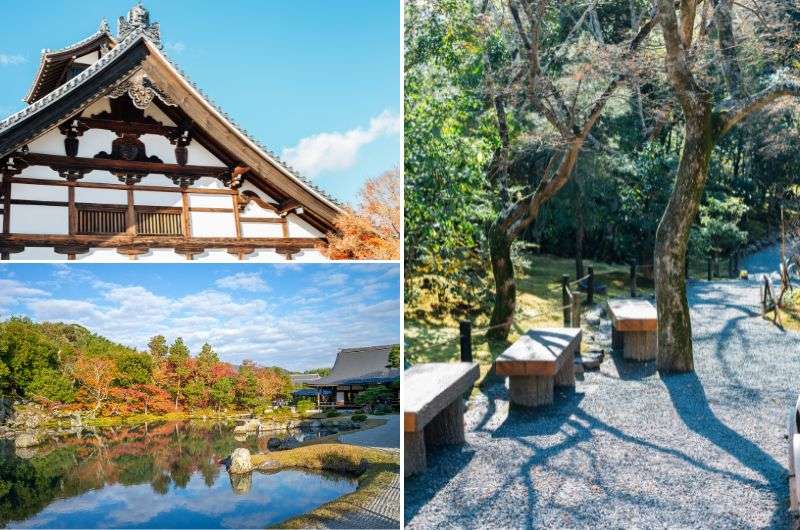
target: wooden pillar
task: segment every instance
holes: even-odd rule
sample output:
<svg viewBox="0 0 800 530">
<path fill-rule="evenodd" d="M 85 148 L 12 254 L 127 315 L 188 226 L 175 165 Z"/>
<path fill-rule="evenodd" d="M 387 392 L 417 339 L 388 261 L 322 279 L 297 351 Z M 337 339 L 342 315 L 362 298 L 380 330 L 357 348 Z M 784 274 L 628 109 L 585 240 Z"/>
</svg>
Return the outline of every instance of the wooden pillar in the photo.
<svg viewBox="0 0 800 530">
<path fill-rule="evenodd" d="M 134 194 L 133 186 L 128 186 L 127 193 L 126 225 L 126 233 L 131 236 L 135 236 L 138 230 L 135 211 Z"/>
<path fill-rule="evenodd" d="M 552 404 L 553 400 L 554 376 L 509 376 L 509 398 L 511 403 L 527 407 L 534 407 Z"/>
<path fill-rule="evenodd" d="M 638 361 L 646 361 L 655 360 L 657 355 L 657 335 L 655 331 L 643 331 L 637 332 L 632 331 L 624 333 L 623 358 Z"/>
<path fill-rule="evenodd" d="M 78 231 L 78 214 L 75 202 L 75 189 L 76 183 L 73 181 L 67 181 L 68 199 L 68 231 L 69 235 L 76 235 Z"/>
<path fill-rule="evenodd" d="M 182 206 L 182 215 L 181 215 L 183 235 L 184 239 L 189 239 L 191 235 L 191 222 L 189 212 L 189 199 L 188 194 L 185 188 L 181 188 Z"/>
<path fill-rule="evenodd" d="M 429 445 L 456 445 L 463 444 L 465 440 L 464 427 L 464 401 L 459 397 L 434 417 L 425 428 L 425 442 Z"/>
<path fill-rule="evenodd" d="M 471 334 L 472 326 L 471 321 L 464 320 L 459 322 L 460 340 L 460 356 L 462 362 L 472 362 L 472 351 Z"/>
<path fill-rule="evenodd" d="M 587 305 L 592 306 L 594 302 L 593 303 L 594 289 L 594 273 L 593 266 L 588 266 L 587 290 Z"/>
<path fill-rule="evenodd" d="M 233 204 L 233 212 L 235 225 L 236 235 L 237 240 L 242 238 L 242 231 L 238 201 L 238 194 L 239 193 L 235 192 L 231 195 Z M 241 254 L 239 257 L 240 261 L 244 259 Z"/>
<path fill-rule="evenodd" d="M 574 292 L 571 299 L 570 304 L 570 323 L 571 327 L 576 328 L 581 328 L 581 298 L 580 293 Z"/>
<path fill-rule="evenodd" d="M 2 187 L 3 205 L 4 217 L 3 215 L 2 234 L 10 234 L 11 204 L 11 181 L 10 183 L 11 173 L 6 172 L 2 174 L 3 178 Z"/>
<path fill-rule="evenodd" d="M 404 432 L 404 476 L 407 477 L 411 475 L 423 473 L 427 468 L 426 457 L 425 438 L 423 430 L 414 432 Z"/>
</svg>

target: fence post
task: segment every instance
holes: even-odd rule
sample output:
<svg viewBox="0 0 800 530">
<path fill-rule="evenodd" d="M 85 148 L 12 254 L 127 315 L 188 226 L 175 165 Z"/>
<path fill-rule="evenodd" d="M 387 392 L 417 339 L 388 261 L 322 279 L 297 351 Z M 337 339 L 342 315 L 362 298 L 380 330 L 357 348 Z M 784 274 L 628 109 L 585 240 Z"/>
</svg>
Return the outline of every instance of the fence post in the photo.
<svg viewBox="0 0 800 530">
<path fill-rule="evenodd" d="M 716 277 L 721 277 L 720 273 L 719 256 L 715 254 L 714 259 L 714 273 Z"/>
<path fill-rule="evenodd" d="M 712 259 L 710 255 L 707 260 L 707 273 L 708 281 L 712 281 Z"/>
<path fill-rule="evenodd" d="M 587 305 L 593 305 L 594 287 L 594 273 L 593 266 L 588 266 L 587 290 Z"/>
<path fill-rule="evenodd" d="M 564 325 L 568 327 L 570 320 L 570 307 L 564 307 L 570 305 L 570 300 L 568 291 L 569 275 L 564 274 L 566 275 L 562 275 L 561 281 L 562 289 L 562 297 L 563 317 Z"/>
<path fill-rule="evenodd" d="M 465 320 L 459 321 L 460 341 L 460 354 L 462 362 L 472 362 L 473 358 L 472 354 L 471 335 L 471 330 L 472 326 L 471 321 Z"/>
<path fill-rule="evenodd" d="M 581 328 L 581 300 L 580 302 L 581 295 L 577 292 L 572 293 L 571 310 L 571 319 L 570 326 L 574 328 Z"/>
<path fill-rule="evenodd" d="M 637 295 L 636 274 L 637 264 L 635 260 L 631 262 L 630 269 L 630 291 L 631 297 L 636 297 Z"/>
<path fill-rule="evenodd" d="M 732 253 L 729 257 L 728 264 L 728 274 L 729 278 L 733 278 L 734 276 L 734 258 Z"/>
</svg>

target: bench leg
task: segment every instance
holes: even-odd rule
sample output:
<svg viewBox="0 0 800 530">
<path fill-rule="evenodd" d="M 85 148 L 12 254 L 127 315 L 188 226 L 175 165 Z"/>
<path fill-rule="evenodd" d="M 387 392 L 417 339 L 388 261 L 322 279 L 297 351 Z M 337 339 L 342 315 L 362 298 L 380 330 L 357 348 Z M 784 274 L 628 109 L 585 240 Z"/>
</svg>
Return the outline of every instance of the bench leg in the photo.
<svg viewBox="0 0 800 530">
<path fill-rule="evenodd" d="M 623 333 L 617 330 L 615 326 L 612 325 L 612 342 L 611 347 L 612 351 L 622 351 L 624 342 Z"/>
<path fill-rule="evenodd" d="M 569 353 L 565 354 L 565 358 L 559 371 L 556 373 L 554 382 L 555 386 L 560 386 L 575 387 L 575 354 L 574 350 Z"/>
<path fill-rule="evenodd" d="M 424 473 L 427 467 L 426 458 L 425 438 L 423 430 L 414 432 L 404 432 L 404 477 L 416 474 Z"/>
<path fill-rule="evenodd" d="M 656 359 L 657 353 L 657 333 L 654 331 L 649 331 L 645 332 L 626 332 L 624 335 L 624 349 L 623 358 L 638 361 L 650 361 Z"/>
<path fill-rule="evenodd" d="M 552 404 L 553 400 L 554 378 L 551 376 L 509 376 L 509 396 L 511 403 L 528 407 L 533 407 Z"/>
<path fill-rule="evenodd" d="M 425 428 L 425 435 L 426 443 L 431 446 L 442 445 L 459 445 L 465 443 L 464 420 L 464 401 L 460 396 L 452 403 L 438 414 L 431 421 Z"/>
</svg>

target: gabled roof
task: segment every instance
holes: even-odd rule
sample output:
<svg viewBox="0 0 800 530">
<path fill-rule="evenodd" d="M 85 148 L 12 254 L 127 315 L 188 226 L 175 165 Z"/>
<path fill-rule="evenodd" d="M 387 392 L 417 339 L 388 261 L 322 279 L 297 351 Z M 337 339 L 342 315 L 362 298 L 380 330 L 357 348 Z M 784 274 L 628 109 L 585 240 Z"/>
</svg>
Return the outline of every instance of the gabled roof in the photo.
<svg viewBox="0 0 800 530">
<path fill-rule="evenodd" d="M 318 381 L 321 377 L 320 375 L 315 373 L 305 374 L 296 374 L 292 373 L 288 375 L 293 385 L 305 384 L 311 382 Z"/>
<path fill-rule="evenodd" d="M 342 349 L 337 355 L 331 375 L 309 383 L 309 386 L 331 386 L 341 384 L 378 384 L 393 381 L 399 379 L 399 368 L 387 368 L 390 350 L 397 345 L 382 345 L 359 348 Z"/>
<path fill-rule="evenodd" d="M 141 31 L 130 34 L 84 71 L 23 109 L 0 122 L 0 157 L 9 155 L 26 143 L 68 118 L 79 109 L 88 105 L 107 94 L 116 86 L 140 69 L 199 124 L 219 126 L 220 135 L 231 145 L 226 145 L 249 167 L 257 174 L 285 192 L 330 224 L 342 210 L 338 202 L 277 157 L 273 152 L 253 138 L 218 107 Z"/>
<path fill-rule="evenodd" d="M 39 67 L 30 89 L 23 101 L 30 104 L 43 97 L 57 87 L 59 83 L 65 76 L 65 72 L 75 57 L 79 57 L 100 49 L 104 47 L 112 47 L 117 43 L 104 23 L 97 32 L 82 40 L 59 50 L 42 50 Z"/>
</svg>

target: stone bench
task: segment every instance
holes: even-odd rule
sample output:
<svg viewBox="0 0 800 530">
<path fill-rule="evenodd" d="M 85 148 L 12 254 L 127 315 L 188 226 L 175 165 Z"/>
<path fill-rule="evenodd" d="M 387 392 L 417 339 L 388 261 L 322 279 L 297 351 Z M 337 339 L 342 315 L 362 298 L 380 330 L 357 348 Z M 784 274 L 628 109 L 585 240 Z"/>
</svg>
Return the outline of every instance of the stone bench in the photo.
<svg viewBox="0 0 800 530">
<path fill-rule="evenodd" d="M 529 407 L 551 404 L 553 400 L 554 386 L 575 386 L 575 374 L 574 365 L 575 353 L 579 351 L 582 338 L 581 328 L 546 328 L 531 330 L 519 338 L 495 360 L 495 370 L 498 376 L 509 376 L 509 398 L 512 403 Z"/>
<path fill-rule="evenodd" d="M 608 309 L 612 322 L 612 350 L 622 350 L 624 359 L 640 361 L 650 361 L 656 359 L 657 353 L 657 310 L 647 299 L 612 299 L 607 302 Z"/>
<path fill-rule="evenodd" d="M 464 395 L 469 392 L 479 376 L 479 366 L 475 363 L 429 363 L 416 365 L 405 371 L 402 388 L 404 404 L 404 476 L 425 472 L 426 466 L 426 445 L 451 445 L 464 443 Z"/>
</svg>

